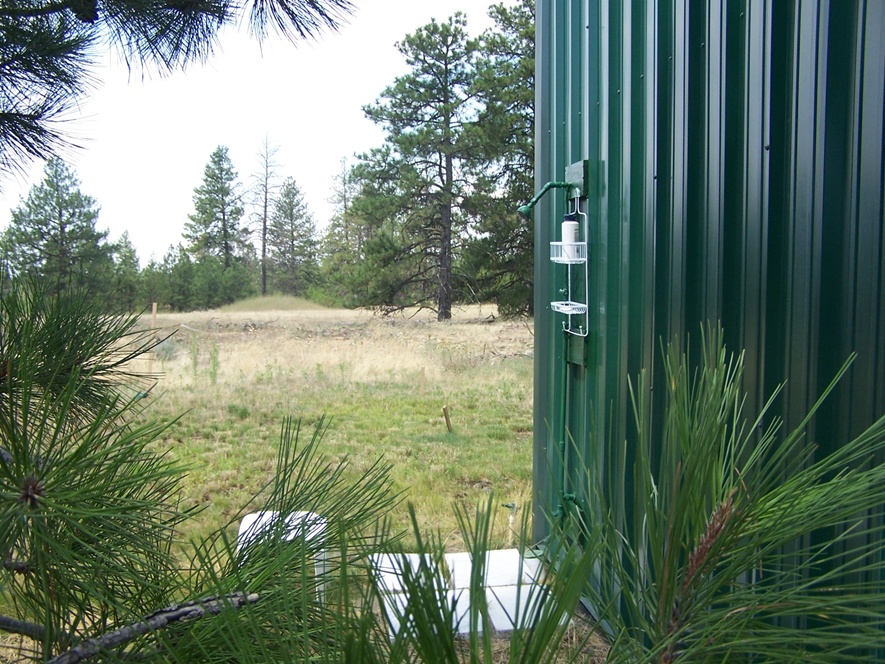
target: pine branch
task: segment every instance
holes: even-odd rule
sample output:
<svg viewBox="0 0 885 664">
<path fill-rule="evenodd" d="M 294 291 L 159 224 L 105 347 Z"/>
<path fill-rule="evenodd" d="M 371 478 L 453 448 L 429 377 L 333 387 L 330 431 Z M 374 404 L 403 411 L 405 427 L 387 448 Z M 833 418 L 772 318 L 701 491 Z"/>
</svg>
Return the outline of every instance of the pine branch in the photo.
<svg viewBox="0 0 885 664">
<path fill-rule="evenodd" d="M 199 619 L 209 615 L 216 615 L 226 608 L 239 608 L 247 604 L 254 604 L 260 599 L 258 594 L 235 593 L 222 597 L 212 597 L 166 608 L 151 615 L 144 620 L 88 640 L 64 652 L 49 660 L 48 664 L 73 664 L 91 658 L 105 650 L 118 647 L 144 634 L 162 629 L 173 622 Z"/>
<path fill-rule="evenodd" d="M 3 561 L 2 568 L 15 574 L 26 574 L 30 572 L 32 567 L 27 563 L 13 560 L 11 557 L 7 557 L 7 559 Z"/>
<path fill-rule="evenodd" d="M 11 617 L 0 615 L 0 630 L 10 633 L 26 636 L 37 641 L 43 641 L 45 634 L 45 628 L 41 625 L 34 623 L 19 620 Z"/>
<path fill-rule="evenodd" d="M 50 15 L 58 13 L 70 8 L 70 3 L 66 1 L 56 2 L 37 7 L 31 6 L 3 6 L 0 10 L 0 16 L 5 16 L 15 18 L 30 18 Z"/>
</svg>

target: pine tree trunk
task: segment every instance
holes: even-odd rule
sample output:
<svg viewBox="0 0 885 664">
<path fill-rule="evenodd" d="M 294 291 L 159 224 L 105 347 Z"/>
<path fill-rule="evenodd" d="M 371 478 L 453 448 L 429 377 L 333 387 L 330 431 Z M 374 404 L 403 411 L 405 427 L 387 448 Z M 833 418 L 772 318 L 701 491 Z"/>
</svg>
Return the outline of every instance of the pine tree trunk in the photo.
<svg viewBox="0 0 885 664">
<path fill-rule="evenodd" d="M 451 208 L 447 207 L 443 212 L 443 219 L 441 233 L 441 243 L 439 259 L 439 266 L 438 307 L 438 321 L 450 320 L 452 308 L 452 235 Z"/>
<path fill-rule="evenodd" d="M 452 301 L 452 211 L 453 161 L 451 155 L 447 153 L 445 167 L 445 177 L 444 200 L 441 213 L 441 222 L 439 264 L 438 275 L 439 281 L 437 302 L 438 316 L 439 321 L 451 319 Z"/>
<path fill-rule="evenodd" d="M 263 193 L 264 197 L 263 204 L 262 227 L 261 238 L 261 296 L 264 297 L 267 293 L 267 246 L 268 224 L 268 211 L 269 203 L 268 199 L 269 195 L 267 182 L 266 179 Z"/>
</svg>

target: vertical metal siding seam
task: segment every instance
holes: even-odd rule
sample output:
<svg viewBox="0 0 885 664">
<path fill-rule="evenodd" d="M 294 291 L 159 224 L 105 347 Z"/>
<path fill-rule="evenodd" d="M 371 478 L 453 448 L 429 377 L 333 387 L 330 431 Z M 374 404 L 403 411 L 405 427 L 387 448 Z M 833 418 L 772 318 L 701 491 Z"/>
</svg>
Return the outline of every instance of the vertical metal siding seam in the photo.
<svg viewBox="0 0 885 664">
<path fill-rule="evenodd" d="M 550 275 L 545 248 L 549 239 L 545 224 L 538 221 L 540 215 L 536 213 L 532 221 L 535 225 L 535 332 L 533 446 L 533 507 L 532 534 L 536 542 L 544 539 L 551 532 L 548 518 L 550 506 L 550 478 L 553 472 L 550 463 L 550 450 L 549 427 L 553 425 L 548 416 L 551 399 L 551 378 L 549 374 L 550 335 L 548 328 L 549 312 L 547 308 L 548 294 L 551 288 Z M 550 107 L 552 72 L 555 61 L 551 56 L 550 43 L 556 33 L 551 14 L 550 0 L 538 0 L 536 8 L 536 82 L 535 102 L 536 116 L 535 189 L 539 190 L 543 183 L 544 172 L 549 169 L 551 144 Z"/>
<path fill-rule="evenodd" d="M 799 265 L 804 253 L 798 245 L 806 236 L 804 225 L 800 226 L 799 217 L 808 214 L 803 208 L 804 185 L 813 166 L 813 158 L 806 154 L 806 150 L 813 150 L 813 144 L 805 140 L 807 133 L 806 125 L 811 121 L 804 96 L 805 82 L 812 64 L 807 55 L 809 36 L 804 34 L 806 24 L 814 31 L 814 25 L 802 14 L 813 10 L 810 4 L 794 6 L 793 27 L 792 71 L 796 73 L 792 78 L 789 115 L 789 171 L 786 175 L 788 182 L 788 207 L 782 222 L 786 239 L 786 286 L 783 294 L 785 301 L 784 335 L 786 342 L 781 376 L 791 376 L 792 380 L 784 385 L 783 394 L 788 422 L 801 412 L 805 401 L 803 394 L 806 383 L 806 364 L 800 356 L 807 350 L 800 337 L 807 331 L 807 321 L 802 321 L 802 312 L 807 311 L 805 304 L 807 297 L 800 291 L 808 276 L 807 265 Z"/>
<path fill-rule="evenodd" d="M 728 72 L 726 20 L 727 13 L 724 0 L 712 4 L 716 9 L 713 24 L 715 30 L 711 30 L 711 38 L 707 45 L 707 56 L 708 60 L 715 55 L 716 65 L 713 69 L 716 74 L 714 81 L 715 86 L 707 89 L 716 89 L 716 181 L 715 194 L 711 202 L 714 209 L 716 236 L 713 242 L 713 254 L 716 260 L 711 271 L 715 284 L 713 304 L 707 315 L 711 321 L 721 321 L 723 316 L 723 298 L 722 283 L 724 278 L 725 256 L 725 174 L 726 170 L 725 133 L 726 122 L 725 109 L 725 89 L 728 79 Z"/>
<path fill-rule="evenodd" d="M 883 230 L 881 222 L 883 193 L 881 187 L 883 158 L 885 101 L 885 46 L 881 34 L 885 27 L 885 8 L 881 2 L 872 2 L 865 5 L 863 29 L 864 37 L 862 85 L 860 169 L 862 195 L 859 200 L 858 225 L 865 234 L 865 241 L 858 243 L 861 251 L 859 263 L 860 275 L 860 289 L 868 295 L 866 303 L 861 302 L 864 324 L 857 327 L 862 336 L 857 343 L 857 349 L 867 356 L 861 358 L 863 380 L 870 393 L 875 385 L 875 356 L 883 344 L 882 336 L 877 336 L 878 321 L 872 302 L 883 308 L 882 293 L 877 290 L 877 278 L 882 270 L 882 254 Z M 877 415 L 871 393 L 865 402 L 861 417 L 864 422 Z"/>
<path fill-rule="evenodd" d="M 690 208 L 690 151 L 696 134 L 690 124 L 690 110 L 692 87 L 691 56 L 691 37 L 693 29 L 690 0 L 679 0 L 678 4 L 681 15 L 681 20 L 674 13 L 674 20 L 681 25 L 681 29 L 677 28 L 678 35 L 675 52 L 679 56 L 673 58 L 676 63 L 679 80 L 674 97 L 679 127 L 675 142 L 674 151 L 677 167 L 674 171 L 674 198 L 678 206 L 678 212 L 673 219 L 678 231 L 677 241 L 673 247 L 675 255 L 673 265 L 678 272 L 677 287 L 671 292 L 678 308 L 678 314 L 673 316 L 674 328 L 669 339 L 684 337 L 687 312 L 691 310 L 688 301 L 690 295 L 687 286 L 691 281 L 691 276 L 688 271 L 690 235 L 691 231 Z"/>
<path fill-rule="evenodd" d="M 863 116 L 865 61 L 866 21 L 868 10 L 868 3 L 862 2 L 857 21 L 856 53 L 855 57 L 856 69 L 853 122 L 853 158 L 850 162 L 852 171 L 850 179 L 851 197 L 850 215 L 846 222 L 851 230 L 849 249 L 847 258 L 848 264 L 852 267 L 849 288 L 853 296 L 853 305 L 851 313 L 850 347 L 856 350 L 862 337 L 860 332 L 863 310 L 869 305 L 859 297 L 864 279 L 861 260 L 863 249 L 861 204 L 863 197 L 863 171 L 862 164 L 864 139 L 863 130 Z M 864 382 L 862 361 L 855 363 L 850 377 L 851 383 L 851 392 L 855 392 Z M 857 414 L 863 412 L 864 405 L 852 398 L 847 405 L 849 421 L 861 419 Z"/>
<path fill-rule="evenodd" d="M 657 223 L 657 165 L 658 161 L 657 140 L 658 66 L 658 55 L 659 45 L 657 29 L 658 4 L 656 0 L 647 0 L 646 4 L 643 40 L 645 49 L 643 114 L 645 119 L 644 140 L 644 152 L 646 165 L 644 189 L 645 205 L 642 211 L 643 217 L 644 252 L 646 266 L 642 284 L 644 319 L 643 345 L 647 349 L 641 355 L 639 368 L 645 367 L 649 373 L 649 379 L 654 385 L 654 364 L 653 360 L 656 301 L 654 295 L 654 279 L 657 267 L 656 229 Z"/>
<path fill-rule="evenodd" d="M 595 441 L 602 441 L 610 425 L 609 416 L 611 411 L 606 404 L 606 388 L 611 369 L 609 343 L 616 344 L 616 339 L 608 340 L 609 320 L 608 293 L 609 251 L 609 180 L 608 175 L 610 146 L 608 117 L 611 111 L 610 88 L 610 48 L 609 35 L 611 28 L 609 9 L 609 0 L 599 0 L 595 5 L 597 31 L 596 62 L 590 64 L 595 70 L 597 104 L 596 125 L 585 127 L 591 148 L 587 155 L 594 163 L 597 180 L 595 201 L 587 207 L 593 210 L 594 240 L 590 257 L 591 289 L 590 305 L 593 309 L 596 321 L 596 329 L 591 336 L 593 362 L 588 377 L 588 395 L 594 420 L 592 424 Z"/>
<path fill-rule="evenodd" d="M 740 283 L 741 287 L 738 320 L 742 321 L 742 332 L 739 338 L 739 347 L 750 349 L 748 375 L 764 376 L 764 300 L 766 272 L 764 229 L 764 156 L 765 96 L 768 83 L 766 76 L 766 8 L 759 3 L 746 2 L 738 18 L 743 47 L 742 56 L 742 88 L 743 132 L 740 158 L 742 166 L 742 187 Z M 757 412 L 762 403 L 761 390 L 756 390 L 751 405 Z"/>
<path fill-rule="evenodd" d="M 854 72 L 848 124 L 846 146 L 846 164 L 845 185 L 848 190 L 842 222 L 844 230 L 845 244 L 843 251 L 844 272 L 843 277 L 843 291 L 848 302 L 845 319 L 842 323 L 842 337 L 848 348 L 855 349 L 857 340 L 858 278 L 857 270 L 858 212 L 860 165 L 861 125 L 859 118 L 862 92 L 861 78 L 863 58 L 863 17 L 865 10 L 862 6 L 855 17 L 854 32 L 854 50 L 852 60 L 852 68 Z M 841 428 L 842 432 L 849 431 L 856 400 L 846 397 L 841 404 L 846 420 Z M 858 385 L 856 365 L 844 380 L 847 394 L 855 393 Z"/>
<path fill-rule="evenodd" d="M 885 150 L 880 149 L 875 167 L 879 171 L 878 188 L 872 185 L 871 190 L 876 199 L 875 207 L 878 211 L 878 224 L 873 223 L 874 228 L 878 228 L 878 252 L 877 257 L 879 276 L 876 302 L 880 311 L 879 321 L 874 332 L 874 339 L 878 339 L 879 343 L 874 343 L 871 349 L 878 358 L 879 362 L 874 362 L 875 357 L 871 358 L 870 366 L 878 368 L 879 386 L 885 385 L 885 328 L 885 281 Z M 885 28 L 885 7 L 881 2 L 876 8 L 876 21 L 879 31 L 879 38 L 875 43 L 876 50 L 872 56 L 877 65 L 870 69 L 877 80 L 870 86 L 876 96 L 872 109 L 880 111 L 876 126 L 878 146 L 885 146 L 885 46 L 882 39 L 882 32 Z M 880 403 L 885 402 L 885 394 L 878 389 L 874 394 Z M 876 387 L 872 380 L 871 387 Z M 875 217 L 875 209 L 871 216 Z"/>
<path fill-rule="evenodd" d="M 761 106 L 760 111 L 762 115 L 762 140 L 754 149 L 761 155 L 762 169 L 760 180 L 761 187 L 760 214 L 760 270 L 763 276 L 760 280 L 760 290 L 758 308 L 760 319 L 760 329 L 758 355 L 760 362 L 758 369 L 758 405 L 764 404 L 766 387 L 766 377 L 768 369 L 768 335 L 769 325 L 768 312 L 771 275 L 769 271 L 770 263 L 770 248 L 768 240 L 770 236 L 771 212 L 770 182 L 771 178 L 771 142 L 773 63 L 772 41 L 773 37 L 773 4 L 765 1 L 762 5 L 763 25 L 763 55 L 762 59 L 763 79 Z"/>
<path fill-rule="evenodd" d="M 571 120 L 567 160 L 568 164 L 575 161 L 575 154 L 581 152 L 584 118 L 580 111 L 586 85 L 584 75 L 584 63 L 580 56 L 583 40 L 583 10 L 584 0 L 572 0 L 569 21 L 570 56 L 569 61 L 572 71 L 570 78 L 570 97 L 567 111 Z M 583 369 L 573 364 L 565 364 L 570 382 L 567 398 L 569 429 L 565 447 L 577 447 L 578 459 L 588 457 L 585 447 L 588 438 L 585 423 L 586 400 L 582 398 L 586 393 L 586 382 Z M 572 450 L 568 449 L 565 458 L 574 469 L 569 474 L 570 485 L 563 489 L 574 494 L 579 493 L 576 478 L 570 476 L 580 474 L 579 463 L 571 463 Z M 564 352 L 568 354 L 571 341 L 567 336 L 564 340 Z"/>
<path fill-rule="evenodd" d="M 670 221 L 669 271 L 670 275 L 669 302 L 668 340 L 682 335 L 685 312 L 685 287 L 687 282 L 685 272 L 686 222 L 686 154 L 688 139 L 687 106 L 687 42 L 690 31 L 688 8 L 688 0 L 677 0 L 673 5 L 670 28 L 673 32 L 671 73 L 672 79 L 670 100 L 672 117 L 670 133 L 670 144 L 671 176 L 669 184 L 671 212 Z M 677 13 L 677 8 L 681 10 L 681 18 Z"/>
<path fill-rule="evenodd" d="M 825 178 L 827 173 L 826 160 L 827 103 L 829 66 L 830 0 L 820 0 L 816 20 L 816 61 L 814 91 L 815 106 L 814 147 L 814 179 L 811 203 L 812 207 L 810 232 L 811 264 L 812 279 L 808 304 L 808 318 L 810 322 L 807 340 L 806 360 L 809 366 L 806 387 L 806 412 L 818 398 L 817 387 L 819 379 L 819 368 L 823 359 L 820 353 L 829 351 L 821 349 L 821 301 L 823 282 L 823 256 L 824 210 Z"/>
<path fill-rule="evenodd" d="M 749 309 L 749 294 L 754 292 L 753 281 L 760 277 L 760 271 L 754 268 L 747 257 L 754 256 L 750 218 L 759 192 L 754 191 L 761 165 L 761 155 L 756 151 L 750 149 L 756 129 L 755 116 L 753 112 L 753 94 L 761 90 L 763 85 L 754 85 L 756 71 L 753 66 L 755 60 L 754 56 L 762 50 L 756 48 L 753 36 L 759 32 L 752 29 L 756 13 L 751 11 L 752 3 L 746 2 L 739 16 L 739 27 L 742 40 L 742 50 L 741 55 L 743 82 L 742 89 L 743 123 L 741 171 L 742 176 L 741 247 L 742 260 L 740 264 L 741 296 L 739 315 L 744 324 L 750 316 Z M 751 335 L 757 335 L 759 331 L 745 329 L 740 342 L 745 345 Z"/>
<path fill-rule="evenodd" d="M 871 365 L 875 367 L 876 382 L 873 386 L 872 395 L 873 403 L 885 404 L 885 149 L 879 152 L 878 227 L 880 231 L 878 260 L 879 264 L 879 273 L 877 297 L 878 315 L 878 323 L 875 337 L 880 341 L 874 345 L 874 352 L 875 356 Z M 880 96 L 878 105 L 880 112 L 879 136 L 880 144 L 885 146 L 885 85 L 885 60 L 885 48 L 879 41 L 879 68 L 880 80 L 878 88 Z M 878 24 L 880 31 L 885 29 L 885 7 L 880 3 L 878 7 Z"/>
<path fill-rule="evenodd" d="M 589 82 L 589 70 L 593 65 L 590 58 L 590 0 L 585 0 L 582 4 L 581 49 L 581 59 L 584 69 L 584 83 L 582 87 L 582 140 L 581 159 L 589 158 L 591 133 L 588 128 L 591 116 L 590 102 L 591 94 Z M 591 186 L 591 190 L 596 188 Z"/>
<path fill-rule="evenodd" d="M 878 296 L 879 320 L 876 338 L 880 341 L 874 348 L 877 355 L 875 366 L 877 370 L 878 381 L 875 386 L 874 403 L 885 403 L 885 342 L 885 285 L 885 229 L 885 182 L 885 149 L 879 153 L 878 226 L 880 230 L 879 259 L 880 270 Z M 885 61 L 885 47 L 881 42 L 881 32 L 880 32 L 879 53 L 879 62 L 880 84 L 878 88 L 880 96 L 879 101 L 880 118 L 879 131 L 880 144 L 885 144 L 885 80 Z M 877 8 L 878 12 L 877 23 L 880 30 L 885 30 L 885 7 L 880 3 Z"/>
<path fill-rule="evenodd" d="M 703 318 L 711 322 L 721 320 L 723 248 L 722 244 L 724 216 L 722 206 L 724 187 L 725 156 L 724 147 L 724 84 L 727 74 L 724 70 L 726 63 L 723 11 L 722 2 L 710 1 L 708 5 L 705 30 L 705 47 L 701 51 L 705 61 L 705 96 L 707 101 L 705 111 L 706 137 L 705 141 L 707 157 L 705 167 L 706 180 L 704 196 L 703 218 L 697 221 L 705 228 L 705 278 L 706 284 L 704 301 L 701 308 Z"/>
<path fill-rule="evenodd" d="M 620 135 L 621 173 L 618 197 L 620 212 L 618 220 L 620 261 L 618 272 L 618 290 L 621 295 L 618 310 L 617 363 L 619 376 L 626 375 L 630 367 L 629 355 L 631 300 L 633 293 L 631 286 L 632 194 L 632 188 L 639 185 L 632 182 L 632 163 L 634 148 L 632 117 L 633 99 L 633 68 L 634 44 L 631 38 L 633 20 L 631 3 L 623 3 L 620 25 L 620 40 L 621 64 L 619 76 L 620 98 Z M 624 404 L 627 398 L 625 381 L 619 380 L 618 385 L 617 403 Z M 620 441 L 625 433 L 624 417 L 619 417 L 615 419 L 617 430 L 612 432 Z"/>
</svg>

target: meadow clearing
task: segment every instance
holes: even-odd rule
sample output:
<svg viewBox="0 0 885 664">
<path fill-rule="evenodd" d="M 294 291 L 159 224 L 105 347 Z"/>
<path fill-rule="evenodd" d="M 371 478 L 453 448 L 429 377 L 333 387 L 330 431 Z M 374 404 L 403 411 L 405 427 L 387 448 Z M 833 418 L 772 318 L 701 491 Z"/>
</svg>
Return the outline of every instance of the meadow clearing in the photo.
<svg viewBox="0 0 885 664">
<path fill-rule="evenodd" d="M 202 536 L 234 518 L 273 473 L 282 423 L 288 415 L 301 421 L 303 441 L 309 440 L 315 426 L 324 418 L 326 429 L 320 449 L 331 461 L 347 458 L 355 476 L 381 458 L 392 465 L 391 478 L 415 508 L 422 531 L 439 533 L 451 551 L 462 547 L 452 506 L 456 501 L 471 507 L 491 491 L 500 509 L 495 528 L 495 546 L 512 545 L 506 503 L 530 511 L 532 472 L 532 323 L 496 319 L 494 307 L 475 306 L 457 310 L 452 321 L 439 323 L 428 311 L 384 317 L 369 311 L 325 309 L 288 298 L 253 300 L 216 311 L 157 315 L 156 328 L 173 335 L 158 348 L 151 368 L 162 374 L 145 412 L 146 418 L 174 421 L 160 445 L 190 467 L 184 505 L 204 508 L 191 523 L 189 536 Z M 408 529 L 408 514 L 404 503 L 391 514 L 394 528 Z M 447 406 L 452 430 L 447 427 L 443 408 Z"/>
</svg>

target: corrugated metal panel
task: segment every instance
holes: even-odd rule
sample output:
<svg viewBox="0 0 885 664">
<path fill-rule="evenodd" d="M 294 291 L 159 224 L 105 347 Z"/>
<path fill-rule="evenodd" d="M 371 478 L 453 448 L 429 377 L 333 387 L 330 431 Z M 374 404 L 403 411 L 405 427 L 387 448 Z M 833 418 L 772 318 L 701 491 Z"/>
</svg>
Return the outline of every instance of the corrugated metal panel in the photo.
<svg viewBox="0 0 885 664">
<path fill-rule="evenodd" d="M 647 366 L 660 381 L 658 343 L 698 332 L 702 322 L 721 320 L 730 349 L 745 348 L 748 410 L 756 410 L 777 385 L 787 381 L 778 409 L 788 428 L 798 422 L 851 351 L 859 355 L 854 367 L 816 422 L 812 434 L 827 450 L 862 430 L 885 411 L 885 155 L 885 3 L 878 0 L 759 1 L 617 0 L 537 0 L 537 183 L 562 179 L 566 166 L 588 159 L 592 180 L 589 201 L 590 335 L 585 339 L 566 336 L 549 304 L 563 287 L 562 277 L 548 259 L 548 245 L 565 210 L 563 198 L 549 195 L 536 209 L 535 537 L 542 538 L 548 530 L 542 513 L 555 513 L 571 493 L 580 493 L 587 466 L 596 465 L 630 494 L 624 468 L 605 468 L 606 460 L 590 441 L 625 437 L 631 424 L 626 379 Z M 576 439 L 577 450 L 561 457 L 568 432 Z M 623 517 L 629 519 L 629 500 L 624 498 Z"/>
</svg>

